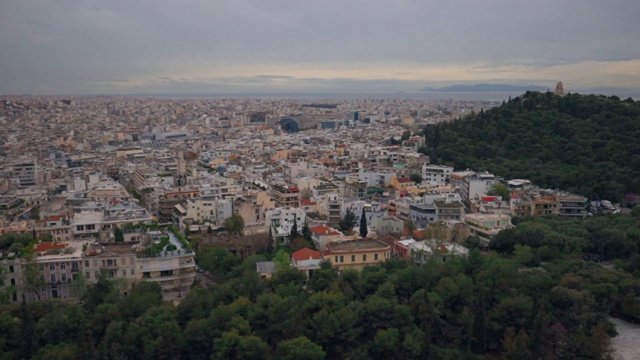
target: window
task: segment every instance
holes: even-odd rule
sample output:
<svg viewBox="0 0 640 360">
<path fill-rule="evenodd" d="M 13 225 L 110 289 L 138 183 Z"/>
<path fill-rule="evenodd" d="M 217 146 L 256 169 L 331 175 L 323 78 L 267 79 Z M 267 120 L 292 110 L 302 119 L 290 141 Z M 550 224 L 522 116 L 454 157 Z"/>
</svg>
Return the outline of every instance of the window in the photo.
<svg viewBox="0 0 640 360">
<path fill-rule="evenodd" d="M 51 278 L 51 283 L 55 283 L 56 282 L 56 278 L 55 274 L 52 274 L 50 278 Z"/>
<path fill-rule="evenodd" d="M 11 265 L 9 267 L 9 272 L 12 273 L 14 272 L 14 267 L 15 266 Z"/>
<path fill-rule="evenodd" d="M 99 272 L 97 271 L 95 271 L 94 274 L 95 279 L 99 279 Z"/>
<path fill-rule="evenodd" d="M 67 282 L 67 278 L 66 274 L 62 274 L 61 277 L 62 282 Z"/>
<path fill-rule="evenodd" d="M 341 264 L 343 261 L 344 263 L 344 258 L 341 254 L 340 259 Z"/>
<path fill-rule="evenodd" d="M 377 253 L 375 254 L 374 255 L 374 260 L 377 261 L 379 256 Z"/>
<path fill-rule="evenodd" d="M 365 261 L 367 260 L 367 258 L 366 254 L 363 254 L 362 256 L 362 260 Z"/>
<path fill-rule="evenodd" d="M 163 277 L 172 276 L 173 274 L 173 270 L 165 270 L 160 272 L 160 276 Z"/>
<path fill-rule="evenodd" d="M 85 267 L 87 267 L 88 269 L 89 265 L 89 261 L 87 260 L 85 260 Z"/>
<path fill-rule="evenodd" d="M 51 271 L 52 270 L 55 270 L 55 265 L 54 263 L 50 263 L 49 267 Z"/>
<path fill-rule="evenodd" d="M 143 272 L 143 278 L 150 278 L 150 272 Z"/>
<path fill-rule="evenodd" d="M 335 256 L 335 261 L 333 262 L 338 263 L 339 259 L 339 257 L 337 256 Z"/>
<path fill-rule="evenodd" d="M 10 280 L 10 284 L 13 286 L 17 285 L 16 284 L 16 282 L 14 278 L 11 278 Z"/>
<path fill-rule="evenodd" d="M 65 270 L 66 268 L 66 263 L 61 263 L 60 266 L 61 270 Z"/>
<path fill-rule="evenodd" d="M 355 255 L 351 255 L 351 262 L 355 262 L 356 260 L 355 261 L 356 256 Z"/>
<path fill-rule="evenodd" d="M 90 272 L 85 272 L 85 277 L 86 279 L 90 279 Z"/>
<path fill-rule="evenodd" d="M 114 270 L 109 270 L 109 278 L 113 278 L 116 277 L 116 274 Z"/>
<path fill-rule="evenodd" d="M 44 282 L 45 280 L 44 276 L 41 275 L 40 278 L 40 282 Z"/>
<path fill-rule="evenodd" d="M 127 274 L 126 269 L 123 269 L 122 272 L 122 276 L 125 277 L 126 277 Z"/>
<path fill-rule="evenodd" d="M 89 224 L 91 225 L 86 225 L 86 230 L 95 230 L 95 225 L 93 224 Z"/>
<path fill-rule="evenodd" d="M 132 277 L 135 273 L 134 269 L 130 269 L 130 275 L 132 275 Z"/>
</svg>

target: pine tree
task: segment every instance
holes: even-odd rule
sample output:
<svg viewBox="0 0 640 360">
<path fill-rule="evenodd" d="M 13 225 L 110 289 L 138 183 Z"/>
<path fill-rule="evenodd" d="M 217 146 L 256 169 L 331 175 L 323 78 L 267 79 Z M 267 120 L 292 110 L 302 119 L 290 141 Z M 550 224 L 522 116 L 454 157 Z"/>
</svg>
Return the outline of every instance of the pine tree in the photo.
<svg viewBox="0 0 640 360">
<path fill-rule="evenodd" d="M 343 218 L 339 223 L 340 229 L 343 231 L 351 231 L 356 222 L 356 218 L 353 212 L 350 208 L 347 208 L 347 209 Z"/>
<path fill-rule="evenodd" d="M 360 227 L 359 234 L 362 238 L 366 238 L 368 233 L 367 223 L 365 209 L 363 206 L 360 222 Z"/>
</svg>

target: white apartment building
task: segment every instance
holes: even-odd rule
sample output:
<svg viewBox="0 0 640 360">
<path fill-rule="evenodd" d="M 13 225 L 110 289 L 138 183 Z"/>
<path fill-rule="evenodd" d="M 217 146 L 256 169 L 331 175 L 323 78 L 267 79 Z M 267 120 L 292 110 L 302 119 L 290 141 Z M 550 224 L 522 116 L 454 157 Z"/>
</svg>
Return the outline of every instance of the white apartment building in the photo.
<svg viewBox="0 0 640 360">
<path fill-rule="evenodd" d="M 422 169 L 422 180 L 427 182 L 434 183 L 445 183 L 449 182 L 450 176 L 453 171 L 453 167 L 446 166 L 442 165 L 428 164 L 423 164 Z"/>
</svg>

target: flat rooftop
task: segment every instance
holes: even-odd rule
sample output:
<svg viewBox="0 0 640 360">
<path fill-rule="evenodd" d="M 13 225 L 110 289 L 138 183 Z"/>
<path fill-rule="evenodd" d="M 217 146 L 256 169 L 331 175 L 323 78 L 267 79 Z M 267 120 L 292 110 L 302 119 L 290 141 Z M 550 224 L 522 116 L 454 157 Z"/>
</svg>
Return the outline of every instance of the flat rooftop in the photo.
<svg viewBox="0 0 640 360">
<path fill-rule="evenodd" d="M 391 248 L 388 245 L 373 239 L 366 239 L 362 240 L 353 240 L 342 242 L 334 242 L 327 244 L 327 247 L 332 253 L 337 252 L 370 251 L 373 250 L 383 250 Z"/>
</svg>

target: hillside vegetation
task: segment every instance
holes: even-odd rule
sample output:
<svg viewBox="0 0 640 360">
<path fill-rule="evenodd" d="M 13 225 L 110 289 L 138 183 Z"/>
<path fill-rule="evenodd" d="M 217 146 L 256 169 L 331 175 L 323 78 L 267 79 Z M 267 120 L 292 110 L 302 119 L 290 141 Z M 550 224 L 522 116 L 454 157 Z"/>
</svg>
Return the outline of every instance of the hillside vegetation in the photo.
<svg viewBox="0 0 640 360">
<path fill-rule="evenodd" d="M 550 93 L 528 92 L 511 100 L 498 107 L 462 118 L 455 121 L 426 127 L 424 131 L 427 145 L 421 150 L 431 157 L 434 163 L 453 163 L 456 169 L 467 169 L 486 170 L 508 178 L 526 178 L 542 187 L 565 189 L 596 199 L 620 200 L 627 192 L 640 193 L 640 104 L 630 99 L 620 101 L 618 97 L 572 94 L 562 97 Z"/>
</svg>

